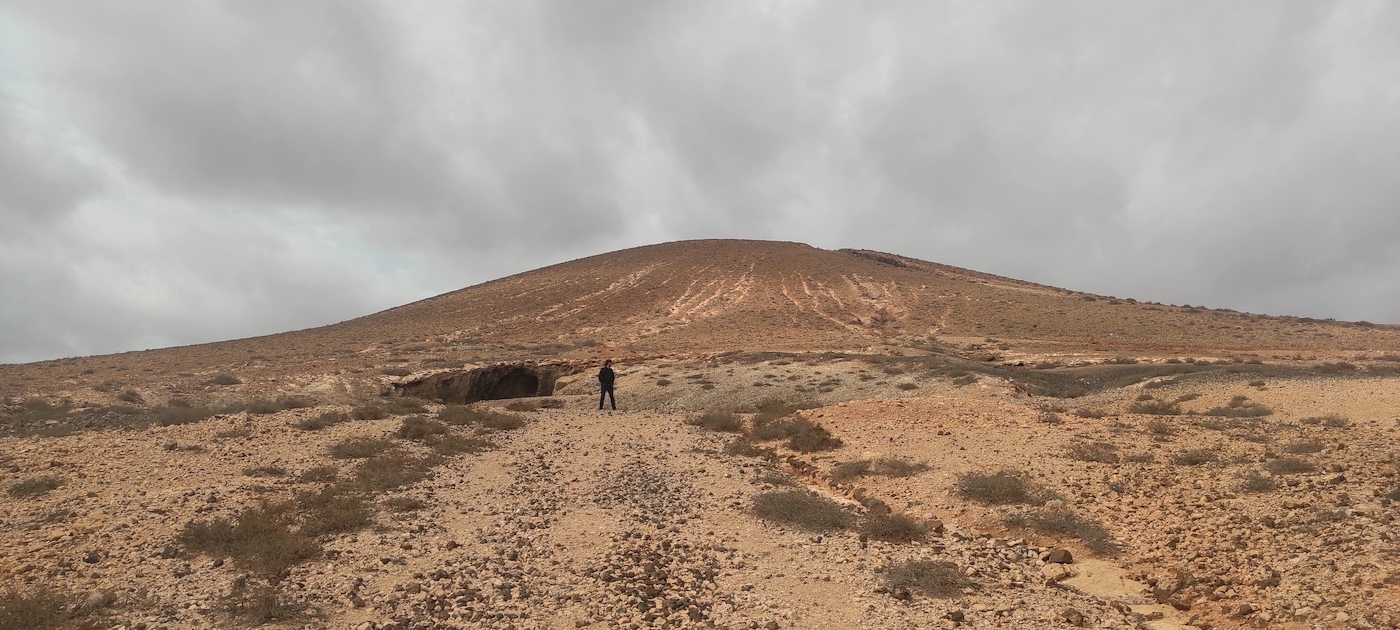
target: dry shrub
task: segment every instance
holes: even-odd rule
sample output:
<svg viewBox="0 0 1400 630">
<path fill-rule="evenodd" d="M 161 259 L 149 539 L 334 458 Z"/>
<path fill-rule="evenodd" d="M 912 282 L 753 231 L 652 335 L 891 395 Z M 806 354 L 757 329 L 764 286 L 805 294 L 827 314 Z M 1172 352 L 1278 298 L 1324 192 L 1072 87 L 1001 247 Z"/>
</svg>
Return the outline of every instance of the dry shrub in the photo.
<svg viewBox="0 0 1400 630">
<path fill-rule="evenodd" d="M 800 485 L 798 481 L 790 475 L 784 473 L 769 471 L 761 474 L 754 479 L 755 483 L 777 486 L 795 487 Z"/>
<path fill-rule="evenodd" d="M 753 513 L 761 518 L 814 531 L 821 531 L 845 528 L 851 523 L 853 516 L 846 508 L 819 494 L 804 490 L 782 490 L 763 493 L 756 496 L 753 503 Z"/>
<path fill-rule="evenodd" d="M 1214 451 L 1206 449 L 1192 449 L 1178 454 L 1174 456 L 1172 461 L 1177 465 L 1194 466 L 1198 466 L 1214 462 L 1219 458 Z"/>
<path fill-rule="evenodd" d="M 332 445 L 329 450 L 330 456 L 337 459 L 362 459 L 376 456 L 389 450 L 394 446 L 391 441 L 378 438 L 350 438 Z"/>
<path fill-rule="evenodd" d="M 459 405 L 448 405 L 439 410 L 437 417 L 439 421 L 455 426 L 475 425 L 498 430 L 510 430 L 518 428 L 524 425 L 524 419 L 517 415 Z"/>
<path fill-rule="evenodd" d="M 363 527 L 369 523 L 372 513 L 363 496 L 339 485 L 331 485 L 317 492 L 302 492 L 297 495 L 296 502 L 300 510 L 302 521 L 301 532 L 311 536 L 316 536 L 354 531 Z"/>
<path fill-rule="evenodd" d="M 222 373 L 215 376 L 208 381 L 209 384 L 223 386 L 242 384 L 242 380 L 230 374 Z"/>
<path fill-rule="evenodd" d="M 298 476 L 297 481 L 300 483 L 314 483 L 334 481 L 337 477 L 338 473 L 336 466 L 320 466 L 309 469 Z"/>
<path fill-rule="evenodd" d="M 929 532 L 929 525 L 923 521 L 903 514 L 892 514 L 870 513 L 861 520 L 859 531 L 870 539 L 899 543 L 923 540 Z"/>
<path fill-rule="evenodd" d="M 840 483 L 861 476 L 872 474 L 890 477 L 908 477 L 927 470 L 931 467 L 924 463 L 911 462 L 892 457 L 884 457 L 872 460 L 857 460 L 839 463 L 834 466 L 830 474 L 833 482 Z"/>
<path fill-rule="evenodd" d="M 1263 493 L 1273 491 L 1276 487 L 1275 482 L 1270 478 L 1262 475 L 1255 471 L 1251 471 L 1239 478 L 1239 488 L 1242 492 L 1253 493 Z"/>
<path fill-rule="evenodd" d="M 722 451 L 726 454 L 748 457 L 755 457 L 773 460 L 777 460 L 777 455 L 772 449 L 762 448 L 757 446 L 747 439 L 743 438 L 739 438 L 732 441 L 725 445 Z"/>
<path fill-rule="evenodd" d="M 982 503 L 995 505 L 1016 504 L 1041 504 L 1054 494 L 1027 478 L 1017 470 L 1003 470 L 993 473 L 970 472 L 961 475 L 955 485 L 955 489 L 962 497 Z"/>
<path fill-rule="evenodd" d="M 968 374 L 957 377 L 952 380 L 952 384 L 956 386 L 963 386 L 972 384 L 978 381 L 978 377 L 974 374 Z M 1053 393 L 1045 395 L 1054 395 Z M 1068 398 L 1073 396 L 1064 396 Z"/>
<path fill-rule="evenodd" d="M 21 592 L 12 587 L 0 594 L 0 630 L 65 630 L 75 628 L 96 628 L 96 624 L 83 618 L 76 597 L 69 593 L 60 591 L 42 585 L 31 592 Z"/>
<path fill-rule="evenodd" d="M 909 390 L 913 390 L 918 388 L 917 384 L 910 382 L 902 382 L 895 386 L 899 389 L 908 391 Z"/>
<path fill-rule="evenodd" d="M 1099 441 L 1090 443 L 1082 442 L 1076 442 L 1071 444 L 1068 451 L 1068 456 L 1072 459 L 1080 461 L 1115 464 L 1120 463 L 1120 457 L 1117 452 L 1117 446 L 1111 443 Z"/>
<path fill-rule="evenodd" d="M 1304 459 L 1293 457 L 1284 457 L 1269 461 L 1265 466 L 1268 471 L 1277 475 L 1288 474 L 1308 473 L 1313 472 L 1317 469 L 1314 464 Z"/>
<path fill-rule="evenodd" d="M 922 593 L 926 596 L 942 598 L 959 595 L 970 583 L 958 566 L 948 561 L 914 560 L 888 566 L 880 570 L 884 586 L 887 590 L 895 591 L 900 589 Z"/>
<path fill-rule="evenodd" d="M 1175 433 L 1175 428 L 1171 423 L 1161 419 L 1155 419 L 1147 422 L 1144 426 L 1151 434 L 1158 436 L 1168 436 Z"/>
<path fill-rule="evenodd" d="M 390 451 L 362 462 L 357 468 L 355 474 L 355 482 L 359 488 L 371 492 L 382 492 L 418 482 L 428 476 L 432 467 L 440 461 L 435 457 L 420 457 L 399 451 Z"/>
<path fill-rule="evenodd" d="M 236 427 L 231 429 L 221 430 L 215 433 L 215 438 L 220 439 L 243 438 L 250 437 L 252 434 L 252 430 L 248 427 Z"/>
<path fill-rule="evenodd" d="M 441 422 L 430 420 L 423 416 L 411 416 L 404 419 L 395 434 L 398 438 L 417 441 L 422 441 L 434 436 L 446 435 L 449 431 L 449 427 Z"/>
<path fill-rule="evenodd" d="M 1284 451 L 1291 454 L 1308 454 L 1321 452 L 1324 447 L 1320 442 L 1314 441 L 1298 441 L 1290 444 L 1284 447 Z"/>
<path fill-rule="evenodd" d="M 1061 537 L 1066 536 L 1075 538 L 1084 543 L 1087 548 L 1096 553 L 1111 554 L 1118 550 L 1118 546 L 1109 532 L 1099 521 L 1070 512 L 1046 512 L 1019 513 L 1006 516 L 1004 522 L 1007 527 L 1030 529 L 1048 535 Z"/>
<path fill-rule="evenodd" d="M 1242 395 L 1236 395 L 1224 406 L 1213 408 L 1204 413 L 1211 416 L 1244 418 L 1249 417 L 1261 417 L 1271 415 L 1273 410 L 1261 404 L 1249 402 L 1247 397 Z"/>
<path fill-rule="evenodd" d="M 712 410 L 699 415 L 690 417 L 685 420 L 686 424 L 700 427 L 714 431 L 727 432 L 737 432 L 743 430 L 743 423 L 739 416 L 733 412 Z"/>
<path fill-rule="evenodd" d="M 231 616 L 253 626 L 261 626 L 269 622 L 294 619 L 307 609 L 306 605 L 290 600 L 277 588 L 268 584 L 260 584 L 249 587 L 246 580 L 241 578 L 236 580 L 230 593 L 220 599 L 220 607 Z"/>
<path fill-rule="evenodd" d="M 387 406 L 377 403 L 368 403 L 351 408 L 350 416 L 356 420 L 376 420 L 388 417 L 389 413 Z"/>
<path fill-rule="evenodd" d="M 214 411 L 204 407 L 196 407 L 177 405 L 172 401 L 172 405 L 154 408 L 151 412 L 152 418 L 159 426 L 168 426 L 188 424 L 200 421 L 214 415 Z"/>
<path fill-rule="evenodd" d="M 296 424 L 297 428 L 309 431 L 319 430 L 342 423 L 347 422 L 351 420 L 350 415 L 343 412 L 325 412 L 316 416 L 303 419 Z"/>
<path fill-rule="evenodd" d="M 386 509 L 395 512 L 403 513 L 416 511 L 427 507 L 427 503 L 416 498 L 410 497 L 395 497 L 385 500 L 383 503 Z"/>
<path fill-rule="evenodd" d="M 1075 410 L 1074 415 L 1080 418 L 1091 419 L 1096 419 L 1106 417 L 1107 413 L 1100 410 L 1088 408 L 1080 408 Z"/>
<path fill-rule="evenodd" d="M 813 452 L 840 448 L 844 443 L 829 433 L 824 427 L 805 418 L 794 417 L 760 423 L 756 422 L 749 434 L 750 439 L 758 441 L 766 441 L 786 439 L 788 447 L 798 452 Z"/>
<path fill-rule="evenodd" d="M 1151 415 L 1180 415 L 1182 411 L 1178 403 L 1164 401 L 1153 399 L 1139 400 L 1130 404 L 1127 409 L 1128 413 Z"/>
<path fill-rule="evenodd" d="M 279 466 L 258 466 L 256 467 L 244 467 L 241 472 L 244 476 L 255 477 L 282 477 L 287 475 L 287 470 Z"/>
<path fill-rule="evenodd" d="M 189 522 L 179 536 L 179 541 L 192 550 L 213 555 L 227 555 L 254 573 L 266 576 L 278 576 L 291 567 L 320 553 L 320 546 L 307 534 L 294 528 L 295 518 L 288 504 L 264 504 L 258 507 L 245 509 L 234 523 L 222 518 L 206 522 Z"/>
<path fill-rule="evenodd" d="M 505 406 L 507 410 L 520 412 L 532 412 L 539 409 L 538 402 L 530 401 L 517 400 L 519 401 L 512 401 Z"/>
<path fill-rule="evenodd" d="M 448 457 L 466 453 L 476 453 L 483 452 L 493 449 L 496 445 L 492 442 L 483 438 L 467 437 L 452 433 L 449 433 L 426 440 L 428 445 L 437 454 L 444 457 Z"/>
<path fill-rule="evenodd" d="M 47 476 L 43 477 L 33 478 L 12 484 L 8 489 L 9 496 L 17 498 L 41 496 L 63 485 L 63 480 L 55 477 Z"/>
<path fill-rule="evenodd" d="M 1139 453 L 1126 455 L 1122 458 L 1124 462 L 1135 463 L 1155 463 L 1155 456 L 1149 452 Z"/>
</svg>

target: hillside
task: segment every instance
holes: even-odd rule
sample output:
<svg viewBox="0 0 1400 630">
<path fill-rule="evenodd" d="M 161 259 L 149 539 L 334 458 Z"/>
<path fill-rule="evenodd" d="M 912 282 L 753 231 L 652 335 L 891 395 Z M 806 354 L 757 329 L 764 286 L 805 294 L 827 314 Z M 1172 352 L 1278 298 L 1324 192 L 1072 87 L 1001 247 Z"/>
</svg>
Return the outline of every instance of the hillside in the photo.
<svg viewBox="0 0 1400 630">
<path fill-rule="evenodd" d="M 1081 294 L 888 254 L 752 241 L 692 241 L 625 250 L 535 270 L 334 325 L 254 339 L 0 367 L 0 630 L 74 627 L 184 630 L 246 627 L 356 630 L 720 628 L 730 630 L 957 628 L 1212 630 L 1400 627 L 1399 513 L 1400 361 L 1397 327 L 1260 316 Z M 618 361 L 618 410 L 600 411 L 594 374 L 605 357 Z"/>
</svg>

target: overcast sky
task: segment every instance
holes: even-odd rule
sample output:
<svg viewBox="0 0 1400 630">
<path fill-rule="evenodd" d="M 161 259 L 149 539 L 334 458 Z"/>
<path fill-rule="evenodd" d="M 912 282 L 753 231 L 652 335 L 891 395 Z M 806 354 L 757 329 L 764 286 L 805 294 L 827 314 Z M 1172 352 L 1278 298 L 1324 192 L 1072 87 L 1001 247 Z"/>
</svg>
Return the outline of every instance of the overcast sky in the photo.
<svg viewBox="0 0 1400 630">
<path fill-rule="evenodd" d="M 528 269 L 616 249 L 679 239 L 723 237 L 793 240 L 820 246 L 876 249 L 1094 293 L 1259 312 L 1397 323 L 1400 317 L 1400 3 L 1389 1 L 946 2 L 630 1 L 123 1 L 0 0 L 0 363 L 231 339 L 332 323 Z"/>
</svg>

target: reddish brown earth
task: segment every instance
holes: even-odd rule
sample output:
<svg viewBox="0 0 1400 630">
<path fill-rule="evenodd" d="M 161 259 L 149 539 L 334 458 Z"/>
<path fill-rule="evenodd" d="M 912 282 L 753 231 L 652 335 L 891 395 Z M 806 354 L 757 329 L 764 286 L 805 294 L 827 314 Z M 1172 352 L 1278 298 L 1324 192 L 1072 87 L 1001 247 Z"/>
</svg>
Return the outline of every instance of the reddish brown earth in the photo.
<svg viewBox="0 0 1400 630">
<path fill-rule="evenodd" d="M 22 607 L 47 592 L 65 627 L 507 628 L 716 627 L 846 628 L 1007 627 L 1387 628 L 1400 623 L 1398 432 L 1400 428 L 1400 328 L 1141 303 L 1047 287 L 888 254 L 756 241 L 692 241 L 625 250 L 524 273 L 332 326 L 201 346 L 0 366 L 0 469 L 0 630 L 54 620 Z M 435 399 L 317 428 L 307 421 L 396 401 L 405 387 L 492 366 L 496 378 L 515 369 L 553 381 L 551 396 L 516 400 L 518 428 L 466 420 L 440 428 L 474 446 L 462 453 L 404 430 L 459 413 Z M 302 555 L 269 567 L 234 551 L 201 549 L 190 527 L 249 518 L 264 505 L 285 505 L 279 532 L 304 535 Z M 841 505 L 852 525 L 818 530 L 754 513 L 765 494 L 798 488 Z M 841 443 L 810 452 L 755 434 L 755 411 L 777 399 L 804 407 L 788 416 L 819 424 Z M 966 580 L 948 592 L 929 594 L 888 582 L 888 569 L 916 559 L 949 565 Z M 1042 492 L 1021 502 L 985 505 L 962 482 L 1002 470 Z M 344 506 L 364 502 L 364 517 L 333 531 L 317 531 L 309 497 L 330 487 Z M 860 522 L 886 510 L 932 530 L 913 541 L 861 540 Z M 605 356 L 618 360 L 620 412 L 597 412 L 593 372 Z M 378 438 L 396 459 L 335 458 L 332 448 L 354 438 Z M 927 465 L 907 476 L 853 474 L 851 462 L 893 460 Z M 390 487 L 365 485 L 369 461 L 422 469 Z M 703 411 L 739 411 L 740 433 L 717 432 L 687 423 Z M 1071 564 L 1046 563 L 1050 550 L 1070 550 Z M 1028 526 L 1037 521 L 1074 524 L 1065 531 Z M 472 404 L 503 411 L 500 399 Z"/>
</svg>

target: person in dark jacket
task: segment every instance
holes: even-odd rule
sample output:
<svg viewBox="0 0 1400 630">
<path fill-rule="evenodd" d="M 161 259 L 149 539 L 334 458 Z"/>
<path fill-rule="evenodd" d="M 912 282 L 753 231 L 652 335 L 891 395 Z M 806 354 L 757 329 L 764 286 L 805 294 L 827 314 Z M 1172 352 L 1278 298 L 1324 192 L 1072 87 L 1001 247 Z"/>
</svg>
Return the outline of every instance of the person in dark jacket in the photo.
<svg viewBox="0 0 1400 630">
<path fill-rule="evenodd" d="M 616 405 L 614 389 L 615 374 L 611 366 L 613 361 L 605 360 L 604 364 L 597 376 L 601 389 L 600 393 L 599 408 L 602 411 L 605 398 L 610 400 L 612 409 L 616 411 Z"/>
</svg>

